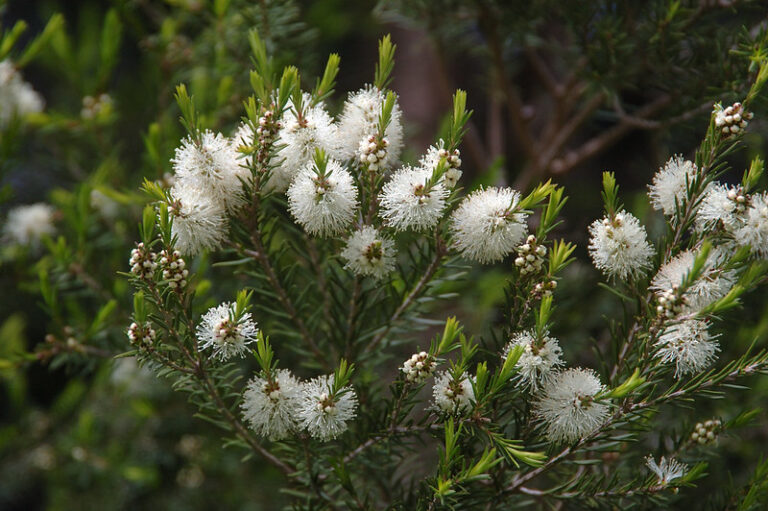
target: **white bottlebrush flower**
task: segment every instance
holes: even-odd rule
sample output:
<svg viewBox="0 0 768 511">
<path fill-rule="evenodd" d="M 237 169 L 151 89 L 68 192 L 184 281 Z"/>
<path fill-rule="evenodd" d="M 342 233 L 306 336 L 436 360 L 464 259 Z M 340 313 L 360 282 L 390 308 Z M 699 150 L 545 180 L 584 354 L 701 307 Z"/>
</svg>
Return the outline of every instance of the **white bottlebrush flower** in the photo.
<svg viewBox="0 0 768 511">
<path fill-rule="evenodd" d="M 175 156 L 172 160 L 178 181 L 197 186 L 206 189 L 211 199 L 222 204 L 229 213 L 234 213 L 244 202 L 244 197 L 242 191 L 242 183 L 250 179 L 250 171 L 241 165 L 240 154 L 237 150 L 238 144 L 225 137 L 220 133 L 214 133 L 208 130 L 200 133 L 200 145 L 190 137 L 184 139 L 181 146 L 176 149 Z"/>
<path fill-rule="evenodd" d="M 271 440 L 281 440 L 297 429 L 298 414 L 302 395 L 300 382 L 286 369 L 279 369 L 273 373 L 271 381 L 258 376 L 250 380 L 243 395 L 243 401 L 241 405 L 243 416 L 256 433 Z"/>
<path fill-rule="evenodd" d="M 647 239 L 646 231 L 637 218 L 623 210 L 615 214 L 613 218 L 605 217 L 592 223 L 589 228 L 590 236 L 589 252 L 596 267 L 609 277 L 617 277 L 621 279 L 637 276 L 643 273 L 650 267 L 653 250 Z"/>
<path fill-rule="evenodd" d="M 44 103 L 42 97 L 26 82 L 22 79 L 20 74 L 10 60 L 4 60 L 0 62 L 0 129 L 5 128 L 13 118 L 40 112 L 44 109 Z"/>
<path fill-rule="evenodd" d="M 675 377 L 697 373 L 707 368 L 715 359 L 719 349 L 716 339 L 709 334 L 706 322 L 698 320 L 687 320 L 680 323 L 674 324 L 666 328 L 654 345 L 657 350 L 655 356 L 660 359 L 662 363 L 675 363 Z"/>
<path fill-rule="evenodd" d="M 466 258 L 483 263 L 489 263 L 499 261 L 514 251 L 524 238 L 527 230 L 526 214 L 515 211 L 520 201 L 520 193 L 510 188 L 498 188 L 492 187 L 475 191 L 466 197 L 452 215 L 451 229 L 453 234 L 455 248 Z"/>
<path fill-rule="evenodd" d="M 534 404 L 534 414 L 545 425 L 547 438 L 553 442 L 573 442 L 591 433 L 604 422 L 609 414 L 609 405 L 595 400 L 595 396 L 604 389 L 597 375 L 590 369 L 574 368 L 560 372 L 544 383 L 540 392 L 541 396 Z"/>
<path fill-rule="evenodd" d="M 768 194 L 763 193 L 753 195 L 750 200 L 750 204 L 744 215 L 743 224 L 734 232 L 734 237 L 739 245 L 750 246 L 752 253 L 762 258 L 768 258 Z"/>
<path fill-rule="evenodd" d="M 433 386 L 433 398 L 435 407 L 439 412 L 454 414 L 464 414 L 471 411 L 475 397 L 472 382 L 466 372 L 461 375 L 458 380 L 454 378 L 450 371 L 443 371 L 435 377 L 435 382 Z"/>
<path fill-rule="evenodd" d="M 211 357 L 223 361 L 236 356 L 242 356 L 247 350 L 247 345 L 255 342 L 258 334 L 258 329 L 250 313 L 244 313 L 239 319 L 235 318 L 235 304 L 226 302 L 208 310 L 202 318 L 196 332 L 199 346 L 201 350 L 212 350 Z"/>
<path fill-rule="evenodd" d="M 360 148 L 361 142 L 377 132 L 378 120 L 386 97 L 381 91 L 369 85 L 358 91 L 350 94 L 344 105 L 340 118 L 338 128 L 338 157 L 343 160 L 354 158 Z M 391 114 L 391 120 L 385 131 L 384 137 L 387 141 L 387 147 L 383 162 L 378 163 L 379 168 L 389 168 L 394 166 L 399 158 L 403 143 L 402 111 L 396 101 Z"/>
<path fill-rule="evenodd" d="M 4 227 L 4 232 L 8 239 L 15 243 L 22 245 L 30 245 L 35 246 L 39 244 L 43 236 L 52 236 L 55 232 L 55 228 L 53 222 L 54 210 L 52 206 L 44 203 L 38 203 L 34 204 L 19 206 L 9 211 L 6 223 Z"/>
<path fill-rule="evenodd" d="M 430 147 L 427 152 L 421 159 L 419 163 L 420 166 L 433 172 L 437 167 L 441 159 L 445 158 L 447 165 L 447 169 L 443 175 L 442 179 L 445 185 L 449 188 L 454 188 L 463 173 L 460 169 L 462 163 L 459 150 L 455 149 L 452 153 L 445 148 L 445 143 L 443 139 L 440 139 L 437 144 Z"/>
<path fill-rule="evenodd" d="M 709 187 L 708 191 L 704 196 L 696 213 L 695 222 L 696 228 L 703 232 L 721 226 L 728 232 L 733 233 L 741 224 L 744 211 L 745 213 L 747 199 L 741 188 L 717 183 Z"/>
<path fill-rule="evenodd" d="M 357 197 L 357 189 L 350 173 L 337 162 L 330 159 L 326 162 L 325 172 L 319 172 L 315 162 L 308 163 L 298 174 L 288 190 L 287 194 L 290 212 L 296 220 L 309 234 L 323 236 L 338 234 L 346 229 L 352 221 L 358 206 Z"/>
<path fill-rule="evenodd" d="M 344 249 L 341 253 L 341 257 L 346 261 L 345 267 L 360 276 L 369 276 L 377 280 L 382 279 L 391 273 L 395 266 L 395 251 L 394 242 L 390 239 L 381 235 L 379 231 L 373 227 L 366 225 L 351 235 Z"/>
<path fill-rule="evenodd" d="M 707 306 L 726 295 L 736 282 L 734 272 L 721 270 L 722 265 L 726 262 L 726 253 L 716 248 L 711 250 L 700 276 L 685 292 L 683 296 L 685 302 L 681 312 L 695 312 Z M 664 293 L 681 285 L 686 275 L 692 270 L 697 254 L 690 249 L 677 255 L 662 266 L 651 282 L 650 287 L 660 298 Z"/>
<path fill-rule="evenodd" d="M 516 365 L 521 383 L 535 391 L 541 383 L 546 381 L 552 376 L 555 369 L 564 364 L 561 358 L 562 350 L 556 338 L 545 336 L 538 341 L 533 332 L 526 331 L 514 335 L 503 351 L 503 358 L 506 359 L 512 349 L 517 346 L 522 346 L 524 350 L 521 355 Z"/>
<path fill-rule="evenodd" d="M 324 441 L 334 439 L 347 430 L 348 426 L 347 422 L 356 416 L 357 397 L 355 392 L 350 385 L 345 387 L 332 397 L 334 375 L 325 375 L 313 379 L 303 385 L 299 416 L 300 425 L 308 431 L 312 437 Z"/>
<path fill-rule="evenodd" d="M 431 171 L 427 169 L 405 166 L 392 175 L 391 179 L 385 184 L 379 197 L 382 210 L 380 214 L 389 225 L 400 231 L 409 229 L 420 230 L 430 229 L 438 223 L 443 214 L 449 192 L 442 183 L 436 183 L 430 187 L 426 186 L 432 175 Z"/>
<path fill-rule="evenodd" d="M 220 247 L 228 232 L 228 222 L 223 205 L 211 196 L 211 190 L 193 182 L 185 181 L 178 181 L 171 190 L 171 202 L 168 207 L 173 219 L 172 233 L 176 240 L 176 248 L 185 255 L 193 256 L 203 250 L 214 250 Z"/>
<path fill-rule="evenodd" d="M 322 102 L 311 107 L 311 97 L 308 93 L 304 93 L 303 102 L 305 111 L 299 116 L 293 103 L 290 99 L 281 120 L 281 126 L 275 144 L 280 150 L 273 159 L 274 167 L 266 184 L 266 189 L 281 192 L 286 191 L 293 180 L 306 165 L 312 162 L 316 149 L 321 149 L 331 156 L 338 155 L 338 141 L 337 128 Z"/>
<path fill-rule="evenodd" d="M 665 458 L 663 455 L 657 464 L 653 457 L 649 455 L 646 458 L 646 466 L 658 477 L 658 484 L 666 486 L 671 482 L 684 476 L 688 470 L 688 466 L 678 461 L 674 458 Z"/>
<path fill-rule="evenodd" d="M 660 210 L 667 216 L 675 214 L 676 206 L 680 206 L 687 196 L 687 189 L 696 177 L 698 170 L 695 164 L 679 155 L 669 159 L 664 166 L 655 175 L 649 190 L 651 202 L 655 209 Z"/>
</svg>

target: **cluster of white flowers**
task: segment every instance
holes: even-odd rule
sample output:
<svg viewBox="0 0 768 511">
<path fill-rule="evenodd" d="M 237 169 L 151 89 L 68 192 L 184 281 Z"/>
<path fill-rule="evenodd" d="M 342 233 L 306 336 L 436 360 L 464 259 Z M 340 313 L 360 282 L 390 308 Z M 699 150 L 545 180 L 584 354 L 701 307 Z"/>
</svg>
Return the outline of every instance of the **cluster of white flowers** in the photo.
<svg viewBox="0 0 768 511">
<path fill-rule="evenodd" d="M 162 271 L 163 278 L 172 289 L 181 289 L 187 286 L 187 279 L 189 272 L 186 268 L 186 263 L 178 250 L 171 251 L 164 250 L 159 253 L 159 264 Z"/>
<path fill-rule="evenodd" d="M 591 369 L 573 368 L 556 373 L 553 377 L 547 380 L 542 387 L 539 399 L 534 404 L 534 415 L 544 424 L 548 439 L 553 442 L 573 442 L 582 438 L 601 426 L 608 416 L 610 410 L 609 405 L 594 398 L 605 389 L 598 377 Z"/>
<path fill-rule="evenodd" d="M 311 235 L 327 236 L 341 234 L 352 221 L 358 206 L 357 193 L 351 174 L 336 161 L 331 159 L 326 161 L 324 170 L 318 169 L 316 162 L 310 161 L 296 176 L 287 192 L 290 212 L 298 223 Z"/>
<path fill-rule="evenodd" d="M 8 126 L 12 119 L 29 114 L 41 112 L 45 106 L 42 97 L 26 82 L 22 78 L 20 74 L 11 61 L 6 59 L 0 62 L 0 130 Z"/>
<path fill-rule="evenodd" d="M 157 254 L 147 249 L 144 243 L 140 242 L 131 252 L 131 256 L 129 262 L 131 269 L 131 273 L 143 279 L 149 279 L 153 274 L 157 267 Z"/>
<path fill-rule="evenodd" d="M 721 421 L 718 419 L 712 419 L 704 422 L 700 422 L 695 425 L 693 431 L 690 436 L 690 440 L 701 445 L 704 445 L 715 441 L 719 432 L 721 431 L 722 425 Z"/>
<path fill-rule="evenodd" d="M 435 377 L 435 382 L 433 388 L 433 397 L 435 409 L 443 413 L 454 414 L 465 414 L 471 410 L 475 399 L 473 386 L 469 375 L 465 372 L 456 380 L 450 371 L 444 371 Z"/>
<path fill-rule="evenodd" d="M 382 208 L 381 215 L 388 225 L 398 230 L 403 231 L 408 229 L 425 230 L 433 227 L 441 220 L 449 192 L 441 182 L 429 183 L 433 173 L 428 169 L 405 166 L 394 174 L 384 186 L 379 199 Z"/>
<path fill-rule="evenodd" d="M 711 250 L 704 265 L 701 275 L 692 283 L 686 289 L 682 296 L 682 307 L 676 312 L 696 312 L 700 310 L 726 295 L 731 289 L 735 282 L 735 275 L 733 271 L 728 271 L 721 269 L 726 261 L 726 254 L 722 249 L 716 248 Z M 676 291 L 693 268 L 697 253 L 692 250 L 686 250 L 677 255 L 662 266 L 652 280 L 650 287 L 660 298 L 664 296 L 670 297 L 670 291 Z"/>
<path fill-rule="evenodd" d="M 464 257 L 482 263 L 489 263 L 499 261 L 514 251 L 524 238 L 527 230 L 525 220 L 527 215 L 517 209 L 520 199 L 520 193 L 510 188 L 498 188 L 492 187 L 475 191 L 466 197 L 452 215 L 451 229 L 454 237 L 454 245 Z"/>
<path fill-rule="evenodd" d="M 435 368 L 436 364 L 436 360 L 426 352 L 422 351 L 419 353 L 413 354 L 410 358 L 406 360 L 400 370 L 405 374 L 406 381 L 413 383 L 419 383 L 430 377 Z"/>
<path fill-rule="evenodd" d="M 281 368 L 271 373 L 268 378 L 257 376 L 250 380 L 244 393 L 241 406 L 244 417 L 256 433 L 271 440 L 282 440 L 302 429 L 307 430 L 312 437 L 324 441 L 334 439 L 348 429 L 348 422 L 356 416 L 357 396 L 352 386 L 347 386 L 333 393 L 334 375 L 324 375 L 306 382 L 301 382 L 287 370 Z"/>
<path fill-rule="evenodd" d="M 299 172 L 311 163 L 316 150 L 321 149 L 331 155 L 338 155 L 337 145 L 338 141 L 337 127 L 321 101 L 311 107 L 311 96 L 304 92 L 302 101 L 303 111 L 299 112 L 293 101 L 289 101 L 280 122 L 281 126 L 277 135 L 276 146 L 281 148 L 274 158 L 270 177 L 266 185 L 267 190 L 282 192 L 286 191 Z"/>
<path fill-rule="evenodd" d="M 390 239 L 381 235 L 377 229 L 366 225 L 351 235 L 344 249 L 341 253 L 341 257 L 346 261 L 345 267 L 357 275 L 364 276 L 370 276 L 376 280 L 380 280 L 389 275 L 395 266 L 395 253 L 394 242 Z"/>
<path fill-rule="evenodd" d="M 436 170 L 441 160 L 444 158 L 447 164 L 447 168 L 441 179 L 442 179 L 446 187 L 450 189 L 454 188 L 463 174 L 460 169 L 462 162 L 459 149 L 454 149 L 452 152 L 445 148 L 445 143 L 443 139 L 440 139 L 437 144 L 430 147 L 419 163 L 422 168 L 427 169 L 432 172 Z"/>
<path fill-rule="evenodd" d="M 589 252 L 596 267 L 609 277 L 616 277 L 624 279 L 642 274 L 649 268 L 654 250 L 648 241 L 646 231 L 637 218 L 623 210 L 610 217 L 605 217 L 592 223 L 589 228 L 590 235 Z"/>
<path fill-rule="evenodd" d="M 764 259 L 768 257 L 768 193 L 753 194 L 741 225 L 734 233 L 734 237 L 740 245 L 749 246 L 753 254 Z"/>
<path fill-rule="evenodd" d="M 678 155 L 669 159 L 665 165 L 655 175 L 649 191 L 651 202 L 655 209 L 660 210 L 667 216 L 674 214 L 677 207 L 681 206 L 687 197 L 687 192 L 697 175 L 699 168 L 692 162 Z"/>
<path fill-rule="evenodd" d="M 153 344 L 156 338 L 156 332 L 148 322 L 142 326 L 135 322 L 132 322 L 127 331 L 127 337 L 132 344 Z"/>
<path fill-rule="evenodd" d="M 301 384 L 288 369 L 279 369 L 272 374 L 269 380 L 257 376 L 250 380 L 244 393 L 242 407 L 243 415 L 250 425 L 258 434 L 271 440 L 282 440 L 297 429 L 298 423 L 297 411 L 301 403 L 302 392 Z"/>
<path fill-rule="evenodd" d="M 51 236 L 55 233 L 54 218 L 54 208 L 48 204 L 42 203 L 19 206 L 9 211 L 7 219 L 4 228 L 4 233 L 10 241 L 22 245 L 38 246 L 43 236 Z"/>
<path fill-rule="evenodd" d="M 194 255 L 202 250 L 218 248 L 225 238 L 228 230 L 227 213 L 233 214 L 243 205 L 242 184 L 251 177 L 248 169 L 240 165 L 237 144 L 219 133 L 204 131 L 197 137 L 189 137 L 183 140 L 172 161 L 174 165 L 175 181 L 170 191 L 171 199 L 169 210 L 173 217 L 173 234 L 176 239 L 176 248 L 186 255 Z"/>
<path fill-rule="evenodd" d="M 514 335 L 504 349 L 503 358 L 506 359 L 510 351 L 517 346 L 523 346 L 523 351 L 516 365 L 521 383 L 535 392 L 540 385 L 550 379 L 558 367 L 563 365 L 562 350 L 556 338 L 545 335 L 538 340 L 534 332 L 526 331 Z"/>
<path fill-rule="evenodd" d="M 536 237 L 533 235 L 529 235 L 525 243 L 516 248 L 518 256 L 515 260 L 515 264 L 519 269 L 521 275 L 536 273 L 540 271 L 545 261 L 547 250 L 545 246 L 538 244 Z"/>
<path fill-rule="evenodd" d="M 312 437 L 325 441 L 334 439 L 348 429 L 348 422 L 356 416 L 357 402 L 357 396 L 353 389 L 348 386 L 341 389 L 334 395 L 332 391 L 334 380 L 334 375 L 325 375 L 313 379 L 303 385 L 301 402 L 298 412 L 300 426 L 306 429 Z"/>
<path fill-rule="evenodd" d="M 369 85 L 358 91 L 350 94 L 343 107 L 338 126 L 338 159 L 347 160 L 362 156 L 360 151 L 361 147 L 369 152 L 370 136 L 377 134 L 379 117 L 386 98 L 382 91 Z M 373 153 L 376 158 L 375 164 L 377 169 L 390 168 L 398 161 L 402 148 L 403 140 L 402 113 L 396 101 L 391 114 L 390 121 L 384 133 L 386 144 L 385 154 L 380 158 L 378 154 L 379 148 Z M 367 158 L 363 163 L 370 163 Z"/>
<path fill-rule="evenodd" d="M 721 132 L 726 135 L 738 133 L 746 128 L 749 120 L 753 119 L 753 113 L 745 111 L 742 104 L 738 102 L 730 106 L 724 108 L 719 103 L 714 106 L 715 120 L 716 127 L 720 128 Z"/>
<path fill-rule="evenodd" d="M 655 343 L 656 352 L 655 356 L 660 359 L 662 363 L 675 363 L 675 377 L 697 373 L 708 367 L 715 359 L 719 348 L 715 338 L 709 334 L 707 322 L 691 319 L 670 326 L 666 328 Z"/>
<path fill-rule="evenodd" d="M 218 306 L 212 308 L 201 318 L 201 322 L 197 328 L 197 334 L 198 344 L 201 350 L 211 349 L 211 358 L 224 361 L 235 356 L 241 356 L 248 350 L 247 345 L 256 341 L 258 333 L 257 325 L 252 319 L 250 313 L 243 313 L 240 318 L 235 317 L 234 303 L 223 303 Z"/>
<path fill-rule="evenodd" d="M 663 455 L 658 463 L 649 455 L 646 459 L 646 466 L 658 477 L 658 484 L 666 486 L 671 482 L 682 477 L 687 473 L 688 469 L 687 465 L 679 462 L 673 458 L 665 458 Z"/>
</svg>

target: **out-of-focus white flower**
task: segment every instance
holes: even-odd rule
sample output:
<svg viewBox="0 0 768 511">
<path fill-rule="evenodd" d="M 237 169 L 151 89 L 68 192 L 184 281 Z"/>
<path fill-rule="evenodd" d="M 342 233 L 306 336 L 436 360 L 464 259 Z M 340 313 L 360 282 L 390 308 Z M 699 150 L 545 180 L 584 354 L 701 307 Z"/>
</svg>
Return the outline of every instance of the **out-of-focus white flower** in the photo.
<svg viewBox="0 0 768 511">
<path fill-rule="evenodd" d="M 280 149 L 272 161 L 274 165 L 265 189 L 280 192 L 286 191 L 293 180 L 302 169 L 312 162 L 316 149 L 321 149 L 331 156 L 338 155 L 338 141 L 337 128 L 322 102 L 311 107 L 311 96 L 307 93 L 303 93 L 303 99 L 304 111 L 299 115 L 292 100 L 288 102 L 286 109 L 280 122 L 281 126 L 275 144 Z"/>
<path fill-rule="evenodd" d="M 382 107 L 386 98 L 383 92 L 370 85 L 358 91 L 350 94 L 344 105 L 338 127 L 338 157 L 343 160 L 350 159 L 356 156 L 360 148 L 361 141 L 367 141 L 377 130 L 378 122 Z M 387 147 L 383 160 L 377 162 L 378 168 L 392 168 L 398 160 L 402 149 L 403 139 L 402 115 L 399 105 L 396 101 L 391 114 L 391 120 L 384 133 L 384 137 L 387 141 Z"/>
<path fill-rule="evenodd" d="M 741 224 L 742 218 L 747 206 L 747 197 L 741 188 L 717 183 L 711 186 L 703 198 L 696 214 L 695 221 L 696 228 L 702 232 L 721 226 L 728 232 L 733 233 Z"/>
<path fill-rule="evenodd" d="M 215 200 L 207 189 L 201 184 L 184 180 L 176 183 L 171 190 L 172 199 L 168 208 L 173 219 L 172 228 L 172 234 L 176 239 L 176 248 L 185 255 L 193 256 L 203 250 L 214 250 L 220 247 L 228 232 L 228 223 L 223 204 Z"/>
<path fill-rule="evenodd" d="M 609 405 L 596 400 L 595 396 L 604 389 L 597 375 L 591 370 L 579 368 L 573 368 L 558 373 L 543 384 L 539 400 L 534 403 L 534 414 L 545 425 L 547 438 L 553 442 L 573 442 L 582 438 L 592 432 L 604 422 L 609 414 Z"/>
<path fill-rule="evenodd" d="M 353 220 L 357 207 L 357 189 L 349 172 L 340 165 L 337 161 L 328 159 L 323 173 L 318 169 L 315 162 L 310 162 L 299 172 L 287 192 L 290 212 L 296 220 L 309 234 L 323 236 L 338 234 L 346 229 Z"/>
<path fill-rule="evenodd" d="M 333 389 L 334 375 L 325 375 L 313 379 L 303 385 L 301 403 L 299 411 L 299 417 L 300 425 L 308 431 L 312 437 L 323 441 L 327 441 L 336 438 L 348 429 L 348 422 L 356 416 L 357 402 L 357 395 L 351 386 L 346 386 L 333 396 Z"/>
<path fill-rule="evenodd" d="M 220 133 L 214 133 L 208 130 L 201 133 L 199 144 L 192 137 L 188 137 L 183 140 L 181 146 L 176 149 L 175 156 L 172 160 L 178 182 L 187 186 L 194 186 L 205 192 L 211 202 L 220 204 L 230 213 L 234 213 L 244 202 L 244 197 L 242 193 L 242 183 L 250 179 L 251 175 L 249 170 L 241 166 L 237 149 L 237 145 Z"/>
<path fill-rule="evenodd" d="M 526 214 L 516 211 L 520 198 L 520 193 L 510 188 L 498 188 L 492 187 L 475 191 L 466 197 L 452 215 L 451 229 L 455 247 L 465 258 L 483 263 L 489 263 L 501 260 L 516 249 L 525 236 L 527 228 L 525 221 Z"/>
<path fill-rule="evenodd" d="M 734 238 L 738 244 L 744 246 L 748 245 L 753 253 L 759 257 L 764 258 L 768 258 L 768 193 L 754 194 L 750 199 L 750 203 L 744 215 L 743 224 L 734 232 Z"/>
<path fill-rule="evenodd" d="M 29 114 L 41 112 L 44 107 L 44 102 L 41 96 L 26 82 L 22 79 L 20 74 L 11 61 L 7 60 L 0 61 L 0 129 L 6 128 L 13 118 L 21 117 Z"/>
<path fill-rule="evenodd" d="M 613 218 L 605 217 L 592 223 L 589 228 L 590 236 L 589 252 L 596 267 L 609 277 L 617 277 L 621 279 L 638 276 L 643 273 L 650 267 L 653 250 L 647 239 L 646 231 L 637 218 L 623 210 L 614 215 Z"/>
<path fill-rule="evenodd" d="M 357 275 L 364 276 L 370 276 L 375 279 L 379 280 L 389 275 L 395 266 L 395 253 L 394 242 L 381 234 L 378 230 L 371 226 L 366 225 L 351 235 L 345 247 L 340 256 L 346 261 L 345 267 Z"/>
<path fill-rule="evenodd" d="M 396 172 L 384 186 L 380 195 L 381 215 L 389 225 L 400 231 L 409 229 L 420 230 L 430 229 L 436 225 L 442 217 L 446 198 L 450 194 L 442 183 L 436 183 L 431 186 L 427 186 L 433 173 L 428 169 L 405 166 Z"/>
<path fill-rule="evenodd" d="M 7 219 L 4 227 L 4 234 L 13 242 L 22 245 L 38 246 L 43 236 L 51 236 L 55 233 L 55 229 L 53 221 L 54 213 L 54 208 L 48 204 L 42 203 L 19 206 L 9 211 Z"/>
<path fill-rule="evenodd" d="M 736 282 L 734 272 L 722 270 L 722 266 L 726 261 L 726 253 L 716 248 L 710 251 L 701 274 L 683 294 L 684 304 L 679 312 L 695 312 L 707 306 L 726 295 Z M 688 273 L 692 270 L 696 257 L 696 252 L 688 250 L 677 255 L 662 266 L 651 282 L 650 287 L 660 298 L 667 292 L 680 286 Z"/>
<path fill-rule="evenodd" d="M 716 359 L 716 355 L 719 349 L 716 339 L 709 334 L 706 322 L 697 320 L 688 320 L 672 325 L 666 328 L 654 345 L 657 350 L 655 356 L 665 363 L 675 363 L 675 377 L 697 373 L 707 368 Z"/>
<path fill-rule="evenodd" d="M 279 369 L 272 374 L 271 381 L 258 376 L 250 380 L 244 393 L 241 406 L 244 418 L 256 433 L 271 440 L 282 440 L 297 429 L 302 395 L 301 384 L 287 369 Z"/>
<path fill-rule="evenodd" d="M 247 345 L 256 341 L 258 333 L 257 325 L 252 319 L 250 313 L 243 313 L 240 318 L 235 318 L 234 303 L 223 303 L 218 306 L 209 309 L 203 317 L 197 328 L 197 336 L 200 350 L 212 349 L 211 358 L 224 361 L 235 356 L 242 356 L 247 350 Z"/>
<path fill-rule="evenodd" d="M 105 220 L 115 220 L 120 216 L 121 212 L 119 203 L 98 189 L 92 189 L 90 195 L 90 203 L 93 209 L 99 213 Z"/>
<path fill-rule="evenodd" d="M 419 163 L 420 167 L 430 170 L 432 173 L 436 169 L 440 161 L 444 158 L 447 164 L 447 169 L 443 175 L 442 179 L 447 188 L 454 188 L 462 175 L 460 168 L 462 163 L 458 148 L 451 152 L 446 149 L 444 140 L 440 139 L 437 144 L 430 147 Z"/>
<path fill-rule="evenodd" d="M 696 177 L 698 170 L 694 163 L 684 159 L 680 154 L 669 159 L 665 165 L 656 173 L 650 186 L 649 195 L 654 208 L 661 211 L 668 216 L 674 214 L 677 206 L 681 206 L 687 195 L 687 189 Z"/>
<path fill-rule="evenodd" d="M 556 339 L 546 335 L 538 340 L 533 331 L 525 331 L 514 335 L 503 351 L 503 358 L 506 359 L 512 349 L 517 346 L 522 346 L 524 350 L 521 355 L 516 365 L 521 383 L 534 391 L 538 390 L 539 385 L 551 378 L 556 368 L 563 365 L 561 347 Z"/>
<path fill-rule="evenodd" d="M 410 358 L 405 361 L 400 369 L 404 374 L 407 381 L 413 383 L 418 383 L 422 382 L 430 376 L 434 370 L 436 363 L 435 359 L 425 351 L 420 351 L 422 352 L 413 354 Z"/>
<path fill-rule="evenodd" d="M 455 379 L 450 371 L 444 371 L 436 376 L 433 388 L 433 398 L 436 409 L 444 413 L 457 414 L 464 414 L 471 411 L 475 397 L 472 382 L 466 372 L 461 375 L 458 379 Z"/>
<path fill-rule="evenodd" d="M 665 458 L 663 455 L 657 464 L 653 457 L 649 455 L 646 458 L 646 466 L 658 477 L 658 484 L 666 486 L 671 482 L 684 476 L 688 470 L 688 466 L 679 462 L 674 458 Z"/>
</svg>

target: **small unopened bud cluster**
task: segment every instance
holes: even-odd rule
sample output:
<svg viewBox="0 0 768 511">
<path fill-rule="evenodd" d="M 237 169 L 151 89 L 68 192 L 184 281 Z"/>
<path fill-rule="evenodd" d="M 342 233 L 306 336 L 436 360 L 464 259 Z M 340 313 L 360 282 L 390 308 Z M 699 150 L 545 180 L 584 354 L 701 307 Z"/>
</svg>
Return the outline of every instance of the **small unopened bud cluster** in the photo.
<svg viewBox="0 0 768 511">
<path fill-rule="evenodd" d="M 132 344 L 141 345 L 153 344 L 156 338 L 156 333 L 149 323 L 145 323 L 143 327 L 135 322 L 133 322 L 129 327 L 127 331 L 127 336 Z"/>
<path fill-rule="evenodd" d="M 746 128 L 749 120 L 753 119 L 753 113 L 744 111 L 742 104 L 737 102 L 723 109 L 716 105 L 716 114 L 715 121 L 716 127 L 720 128 L 722 133 L 728 135 L 738 133 Z"/>
<path fill-rule="evenodd" d="M 713 419 L 705 422 L 696 424 L 690 438 L 692 442 L 702 445 L 713 442 L 716 438 L 722 427 L 721 421 L 718 419 Z"/>
<path fill-rule="evenodd" d="M 81 117 L 88 120 L 98 118 L 102 113 L 107 111 L 111 108 L 112 100 L 108 94 L 104 93 L 95 98 L 89 95 L 84 97 L 82 101 L 83 106 L 81 110 Z"/>
<path fill-rule="evenodd" d="M 360 141 L 358 152 L 359 159 L 362 164 L 367 164 L 368 170 L 373 171 L 379 170 L 381 163 L 386 159 L 389 143 L 386 138 L 380 138 L 374 134 L 367 138 Z"/>
<path fill-rule="evenodd" d="M 749 196 L 745 194 L 744 189 L 740 186 L 735 189 L 730 189 L 727 194 L 728 200 L 735 204 L 734 209 L 737 214 L 741 214 L 745 212 L 747 207 L 749 203 Z"/>
<path fill-rule="evenodd" d="M 186 268 L 186 264 L 179 251 L 170 252 L 164 249 L 160 254 L 160 262 L 163 274 L 163 279 L 167 281 L 169 286 L 173 289 L 179 289 L 184 288 L 187 284 L 187 277 L 189 272 Z"/>
<path fill-rule="evenodd" d="M 325 414 L 332 415 L 336 413 L 336 409 L 335 404 L 327 392 L 323 392 L 319 397 L 317 401 L 316 408 L 318 412 Z"/>
<path fill-rule="evenodd" d="M 271 147 L 276 138 L 281 127 L 281 123 L 276 118 L 273 111 L 267 110 L 259 119 L 259 124 L 256 128 L 256 142 L 258 150 L 255 156 L 256 161 L 262 166 L 268 162 L 270 153 Z"/>
<path fill-rule="evenodd" d="M 541 270 L 544 263 L 547 250 L 545 246 L 538 244 L 536 237 L 533 235 L 529 235 L 525 243 L 520 246 L 516 249 L 518 256 L 515 260 L 515 264 L 518 268 L 521 275 L 537 273 Z"/>
<path fill-rule="evenodd" d="M 443 180 L 446 186 L 453 189 L 462 175 L 462 171 L 459 169 L 462 163 L 460 156 L 460 152 L 457 148 L 452 152 L 450 152 L 446 149 L 443 148 L 438 151 L 439 160 L 445 158 L 448 164 L 448 168 L 443 175 Z"/>
<path fill-rule="evenodd" d="M 136 248 L 132 249 L 129 264 L 131 267 L 131 273 L 143 279 L 151 278 L 157 266 L 156 257 L 157 259 L 157 254 L 147 249 L 143 243 L 138 243 Z"/>
<path fill-rule="evenodd" d="M 413 355 L 407 360 L 404 363 L 401 369 L 405 375 L 406 381 L 413 383 L 418 383 L 423 381 L 431 375 L 435 368 L 435 361 L 426 351 L 421 351 L 421 352 Z"/>
<path fill-rule="evenodd" d="M 659 293 L 658 298 L 657 313 L 668 318 L 672 318 L 680 314 L 687 301 L 680 291 L 679 286 L 675 284 L 671 288 Z"/>
<path fill-rule="evenodd" d="M 551 296 L 552 292 L 557 286 L 557 281 L 553 280 L 548 281 L 540 282 L 535 285 L 532 292 L 538 298 Z"/>
</svg>

